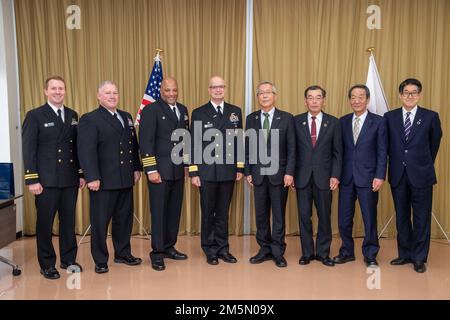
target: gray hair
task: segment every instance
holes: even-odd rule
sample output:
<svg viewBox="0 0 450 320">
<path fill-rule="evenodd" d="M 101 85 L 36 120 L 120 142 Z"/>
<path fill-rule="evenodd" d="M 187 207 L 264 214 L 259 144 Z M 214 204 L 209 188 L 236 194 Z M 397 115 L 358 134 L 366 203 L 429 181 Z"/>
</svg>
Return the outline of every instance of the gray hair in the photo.
<svg viewBox="0 0 450 320">
<path fill-rule="evenodd" d="M 263 81 L 259 82 L 257 87 L 256 94 L 257 95 L 261 94 L 260 93 L 260 87 L 263 85 L 267 84 L 272 86 L 272 92 L 275 94 L 277 94 L 277 90 L 275 85 L 272 82 L 268 81 Z"/>
<path fill-rule="evenodd" d="M 104 86 L 109 85 L 114 85 L 118 90 L 118 87 L 116 83 L 114 81 L 110 80 L 106 80 L 101 82 L 100 83 L 98 87 L 98 92 L 100 92 L 103 88 Z"/>
</svg>

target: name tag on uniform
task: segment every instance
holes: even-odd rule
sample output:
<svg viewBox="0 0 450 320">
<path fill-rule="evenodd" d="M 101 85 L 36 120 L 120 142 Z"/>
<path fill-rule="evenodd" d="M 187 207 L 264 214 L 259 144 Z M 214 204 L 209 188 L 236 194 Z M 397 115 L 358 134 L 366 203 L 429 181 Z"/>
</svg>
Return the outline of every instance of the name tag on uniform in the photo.
<svg viewBox="0 0 450 320">
<path fill-rule="evenodd" d="M 212 123 L 208 123 L 204 125 L 204 128 L 209 128 L 213 127 L 213 124 Z"/>
<path fill-rule="evenodd" d="M 128 120 L 128 124 L 131 128 L 132 127 L 134 126 L 133 122 L 129 117 Z"/>
<path fill-rule="evenodd" d="M 55 123 L 53 122 L 49 122 L 51 123 L 46 123 L 45 122 L 44 127 L 51 127 L 55 126 Z"/>
<path fill-rule="evenodd" d="M 71 125 L 73 126 L 74 125 L 78 125 L 78 123 L 76 119 L 72 119 Z"/>
</svg>

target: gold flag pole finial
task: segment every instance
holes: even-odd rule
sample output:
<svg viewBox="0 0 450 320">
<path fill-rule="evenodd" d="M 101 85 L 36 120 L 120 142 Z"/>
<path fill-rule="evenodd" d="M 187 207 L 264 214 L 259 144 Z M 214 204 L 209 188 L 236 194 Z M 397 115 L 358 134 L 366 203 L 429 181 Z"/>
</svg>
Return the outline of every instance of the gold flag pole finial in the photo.
<svg viewBox="0 0 450 320">
<path fill-rule="evenodd" d="M 375 47 L 370 47 L 366 49 L 367 52 L 371 54 L 373 54 L 374 50 L 375 52 Z"/>
<path fill-rule="evenodd" d="M 157 52 L 155 53 L 160 54 L 164 52 L 164 50 L 159 48 L 158 48 L 154 50 Z"/>
</svg>

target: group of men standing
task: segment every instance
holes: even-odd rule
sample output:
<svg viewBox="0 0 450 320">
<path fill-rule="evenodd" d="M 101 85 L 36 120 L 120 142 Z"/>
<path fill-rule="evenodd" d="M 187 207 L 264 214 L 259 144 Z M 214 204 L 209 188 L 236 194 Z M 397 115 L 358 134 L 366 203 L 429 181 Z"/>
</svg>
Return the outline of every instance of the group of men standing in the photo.
<svg viewBox="0 0 450 320">
<path fill-rule="evenodd" d="M 254 141 L 237 133 L 243 129 L 241 108 L 225 102 L 226 81 L 216 76 L 209 81 L 210 102 L 192 111 L 192 122 L 189 122 L 188 109 L 178 101 L 178 84 L 175 78 L 165 78 L 161 84 L 161 99 L 142 110 L 139 131 L 139 145 L 131 115 L 117 108 L 119 97 L 117 85 L 111 81 L 101 82 L 98 92 L 99 107 L 78 119 L 77 113 L 64 105 L 65 83 L 62 77 L 50 77 L 45 84 L 46 104 L 27 113 L 23 126 L 23 148 L 26 184 L 35 197 L 37 212 L 36 232 L 39 264 L 44 278 L 59 279 L 52 241 L 52 227 L 55 214 L 60 213 L 60 250 L 61 268 L 81 273 L 82 267 L 76 261 L 77 248 L 74 229 L 78 188 L 89 187 L 90 193 L 91 250 L 97 274 L 108 272 L 107 230 L 111 220 L 115 262 L 136 266 L 143 261 L 131 254 L 130 238 L 133 220 L 133 186 L 140 178 L 143 169 L 148 184 L 151 218 L 152 249 L 150 256 L 153 270 L 165 270 L 164 259 L 184 260 L 189 257 L 175 248 L 179 227 L 184 190 L 184 179 L 190 176 L 192 185 L 199 188 L 201 208 L 201 246 L 208 264 L 217 265 L 220 259 L 228 263 L 236 263 L 237 259 L 231 254 L 228 239 L 228 216 L 235 183 L 244 177 L 253 189 L 259 252 L 249 260 L 253 265 L 272 259 L 278 267 L 286 267 L 285 211 L 289 188 L 296 189 L 302 254 L 298 264 L 305 265 L 316 259 L 328 267 L 355 260 L 352 232 L 356 198 L 360 205 L 364 223 L 365 234 L 362 251 L 367 266 L 376 266 L 379 247 L 377 232 L 377 213 L 378 193 L 385 179 L 389 158 L 389 177 L 397 218 L 398 257 L 390 263 L 396 266 L 413 262 L 415 271 L 424 273 L 430 242 L 432 188 L 436 181 L 434 165 L 442 134 L 438 113 L 417 106 L 423 87 L 417 79 L 408 79 L 400 84 L 399 91 L 403 106 L 380 116 L 367 111 L 370 95 L 369 89 L 363 85 L 355 85 L 349 90 L 348 97 L 353 112 L 339 119 L 322 111 L 326 103 L 326 91 L 319 86 L 309 86 L 304 93 L 306 112 L 295 116 L 276 107 L 277 90 L 273 83 L 265 81 L 258 84 L 256 93 L 259 110 L 247 115 L 246 130 L 260 132 Z M 338 223 L 342 244 L 337 257 L 329 258 L 332 239 L 331 216 L 332 192 L 339 187 Z M 175 135 L 190 134 L 191 148 L 176 149 Z M 317 238 L 314 245 L 311 217 L 313 202 L 317 210 L 318 222 Z M 271 172 L 270 163 L 259 157 L 261 149 L 277 163 L 277 170 Z M 210 162 L 194 157 L 208 152 L 215 161 Z M 212 149 L 210 142 L 214 137 L 224 139 Z M 196 137 L 210 136 L 210 141 L 195 141 Z M 250 150 L 256 150 L 258 155 L 255 160 Z M 181 158 L 181 162 L 173 161 L 174 157 Z"/>
</svg>

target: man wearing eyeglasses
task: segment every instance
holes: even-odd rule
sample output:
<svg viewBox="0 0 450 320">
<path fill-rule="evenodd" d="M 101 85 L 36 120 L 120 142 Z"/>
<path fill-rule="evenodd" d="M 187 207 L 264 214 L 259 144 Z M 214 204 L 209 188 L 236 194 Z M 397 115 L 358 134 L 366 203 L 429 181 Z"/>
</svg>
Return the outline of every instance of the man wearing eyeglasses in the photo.
<svg viewBox="0 0 450 320">
<path fill-rule="evenodd" d="M 217 265 L 220 259 L 227 263 L 236 263 L 237 259 L 229 252 L 228 231 L 228 213 L 233 193 L 235 182 L 241 180 L 243 176 L 244 162 L 237 157 L 238 143 L 244 143 L 236 137 L 232 138 L 233 142 L 224 138 L 242 129 L 242 120 L 241 109 L 224 101 L 226 85 L 223 78 L 215 76 L 210 79 L 208 92 L 210 96 L 210 101 L 204 105 L 195 109 L 192 114 L 191 133 L 194 147 L 191 156 L 191 164 L 189 168 L 189 174 L 192 184 L 200 189 L 201 215 L 201 246 L 206 256 L 207 263 L 211 265 Z"/>
<path fill-rule="evenodd" d="M 250 139 L 247 139 L 245 173 L 247 181 L 254 189 L 255 214 L 257 231 L 256 236 L 257 243 L 260 247 L 259 252 L 254 256 L 250 258 L 250 263 L 255 264 L 272 259 L 277 267 L 282 268 L 287 267 L 287 262 L 284 256 L 286 247 L 285 238 L 285 211 L 289 188 L 292 184 L 295 166 L 295 135 L 292 115 L 275 107 L 277 92 L 275 85 L 267 81 L 262 81 L 257 88 L 257 99 L 260 109 L 247 116 L 246 123 L 246 131 L 253 130 L 258 132 L 257 147 L 252 150 Z M 277 171 L 271 164 L 265 164 L 260 154 L 266 154 L 277 161 Z M 257 150 L 257 161 L 251 161 L 252 155 Z"/>
<path fill-rule="evenodd" d="M 332 192 L 338 188 L 341 173 L 342 159 L 342 142 L 340 125 L 338 119 L 322 111 L 326 100 L 326 91 L 319 86 L 314 85 L 307 88 L 304 93 L 306 107 L 308 112 L 298 115 L 294 118 L 296 141 L 296 157 L 295 186 L 297 195 L 298 211 L 302 255 L 299 261 L 299 265 L 306 265 L 316 259 L 326 266 L 334 266 L 334 262 L 329 256 L 332 239 L 331 214 Z M 316 244 L 314 245 L 311 217 L 313 200 L 317 209 L 318 223 L 318 230 Z"/>
<path fill-rule="evenodd" d="M 421 97 L 422 85 L 418 79 L 406 79 L 399 86 L 399 93 L 402 103 L 401 107 L 386 113 L 389 142 L 389 173 L 388 177 L 394 202 L 396 213 L 398 257 L 391 261 L 391 265 L 403 265 L 409 263 L 413 263 L 415 271 L 419 273 L 425 272 L 430 243 L 433 185 L 437 183 L 434 163 L 439 149 L 442 133 L 440 121 L 438 113 L 421 107 L 417 103 Z M 412 209 L 413 220 L 411 224 L 411 207 Z"/>
</svg>

